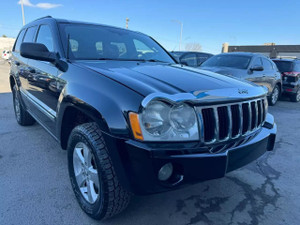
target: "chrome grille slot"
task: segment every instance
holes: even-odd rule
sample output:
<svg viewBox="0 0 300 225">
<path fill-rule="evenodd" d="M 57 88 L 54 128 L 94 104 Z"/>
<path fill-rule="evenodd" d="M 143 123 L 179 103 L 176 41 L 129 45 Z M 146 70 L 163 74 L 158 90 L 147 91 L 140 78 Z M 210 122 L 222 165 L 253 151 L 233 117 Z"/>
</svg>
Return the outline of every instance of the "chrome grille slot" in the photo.
<svg viewBox="0 0 300 225">
<path fill-rule="evenodd" d="M 257 100 L 246 101 L 237 103 L 209 106 L 197 107 L 198 117 L 199 115 L 199 121 L 201 121 L 201 130 L 200 135 L 201 141 L 207 144 L 213 144 L 226 141 L 232 139 L 247 135 L 254 132 L 262 126 L 265 120 L 266 115 L 264 99 L 255 99 Z"/>
<path fill-rule="evenodd" d="M 232 137 L 235 137 L 239 135 L 240 131 L 241 123 L 241 119 L 237 119 L 240 118 L 241 118 L 242 114 L 241 116 L 240 106 L 238 105 L 231 105 L 231 110 L 232 126 Z"/>
<path fill-rule="evenodd" d="M 204 129 L 204 142 L 212 142 L 215 137 L 215 126 L 216 122 L 215 119 L 214 112 L 213 108 L 209 108 L 205 109 L 202 109 L 202 113 Z"/>
<path fill-rule="evenodd" d="M 228 113 L 227 106 L 222 106 L 224 107 L 219 107 L 217 108 L 219 121 L 219 140 L 223 140 L 229 137 L 229 118 Z"/>
</svg>

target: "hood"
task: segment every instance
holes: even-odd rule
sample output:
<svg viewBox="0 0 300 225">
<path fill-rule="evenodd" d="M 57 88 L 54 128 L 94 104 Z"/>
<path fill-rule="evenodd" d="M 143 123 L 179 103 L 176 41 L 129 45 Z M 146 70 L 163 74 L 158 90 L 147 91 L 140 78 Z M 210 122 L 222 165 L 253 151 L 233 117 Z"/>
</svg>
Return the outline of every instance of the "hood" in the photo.
<svg viewBox="0 0 300 225">
<path fill-rule="evenodd" d="M 202 70 L 176 64 L 172 64 L 151 62 L 141 62 L 115 61 L 78 61 L 77 64 L 92 70 L 118 82 L 139 93 L 144 96 L 154 93 L 163 93 L 171 95 L 182 93 L 191 93 L 196 96 L 200 93 L 213 91 L 213 92 L 222 90 L 224 96 L 228 96 L 233 89 L 235 93 L 240 89 L 244 89 L 244 93 L 248 93 L 247 97 L 254 97 L 252 93 L 256 93 L 256 95 L 262 95 L 266 93 L 264 89 L 254 84 L 245 82 L 218 74 Z"/>
</svg>

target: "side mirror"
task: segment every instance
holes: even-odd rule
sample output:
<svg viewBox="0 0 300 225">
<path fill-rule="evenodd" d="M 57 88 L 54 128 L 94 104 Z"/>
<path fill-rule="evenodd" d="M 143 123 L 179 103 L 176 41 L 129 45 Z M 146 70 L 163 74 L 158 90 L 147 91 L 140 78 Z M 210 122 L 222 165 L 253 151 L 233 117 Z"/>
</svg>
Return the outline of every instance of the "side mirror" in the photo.
<svg viewBox="0 0 300 225">
<path fill-rule="evenodd" d="M 55 62 L 57 59 L 57 57 L 55 53 L 49 51 L 47 48 L 44 44 L 36 43 L 25 42 L 21 44 L 20 51 L 21 56 L 27 58 L 37 60 L 52 62 Z"/>
<path fill-rule="evenodd" d="M 250 70 L 251 72 L 256 71 L 263 71 L 264 70 L 263 66 L 259 65 L 255 65 L 251 67 Z"/>
<path fill-rule="evenodd" d="M 65 62 L 59 59 L 59 58 L 58 54 L 53 52 L 49 52 L 48 48 L 43 44 L 39 43 L 37 43 L 25 42 L 21 44 L 20 51 L 21 56 L 27 58 L 36 60 L 45 61 L 53 63 L 56 67 L 64 72 L 66 72 L 68 68 L 68 64 Z"/>
</svg>

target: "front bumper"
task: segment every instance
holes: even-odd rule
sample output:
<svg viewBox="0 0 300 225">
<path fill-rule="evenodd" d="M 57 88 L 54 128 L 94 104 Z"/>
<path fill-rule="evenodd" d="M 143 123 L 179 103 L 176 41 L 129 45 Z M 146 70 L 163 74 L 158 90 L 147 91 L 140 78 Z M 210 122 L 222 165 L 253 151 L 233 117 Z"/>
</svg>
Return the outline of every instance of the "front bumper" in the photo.
<svg viewBox="0 0 300 225">
<path fill-rule="evenodd" d="M 118 177 L 122 185 L 128 190 L 136 194 L 149 194 L 171 190 L 184 185 L 206 180 L 214 179 L 223 177 L 227 173 L 243 166 L 257 159 L 267 151 L 273 150 L 277 131 L 277 127 L 272 116 L 268 114 L 266 123 L 255 135 L 255 136 L 245 143 L 237 147 L 230 148 L 224 152 L 215 154 L 209 153 L 201 153 L 201 147 L 188 143 L 170 144 L 162 148 L 160 144 L 151 144 L 143 143 L 131 140 L 124 140 L 112 137 L 108 135 L 104 135 L 105 140 L 107 145 Z M 158 181 L 158 171 L 165 163 L 172 163 L 174 168 L 174 172 L 171 178 L 165 182 Z"/>
</svg>

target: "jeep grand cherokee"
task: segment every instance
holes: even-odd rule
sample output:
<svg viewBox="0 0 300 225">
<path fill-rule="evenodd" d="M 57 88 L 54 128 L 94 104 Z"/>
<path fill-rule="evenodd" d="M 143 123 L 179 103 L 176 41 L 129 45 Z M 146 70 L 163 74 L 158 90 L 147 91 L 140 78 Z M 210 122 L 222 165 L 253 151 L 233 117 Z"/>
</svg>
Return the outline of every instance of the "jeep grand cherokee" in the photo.
<svg viewBox="0 0 300 225">
<path fill-rule="evenodd" d="M 172 57 L 152 38 L 141 33 L 108 26 L 63 20 L 46 17 L 30 23 L 22 28 L 14 45 L 10 75 L 10 83 L 13 94 L 13 100 L 16 119 L 20 125 L 32 125 L 35 121 L 42 125 L 68 152 L 68 165 L 71 184 L 81 208 L 92 218 L 101 219 L 110 217 L 120 212 L 128 205 L 131 194 L 148 194 L 172 190 L 186 184 L 223 177 L 227 173 L 249 163 L 274 147 L 276 128 L 273 118 L 268 112 L 267 92 L 265 88 L 214 73 L 202 71 L 175 63 Z"/>
</svg>

